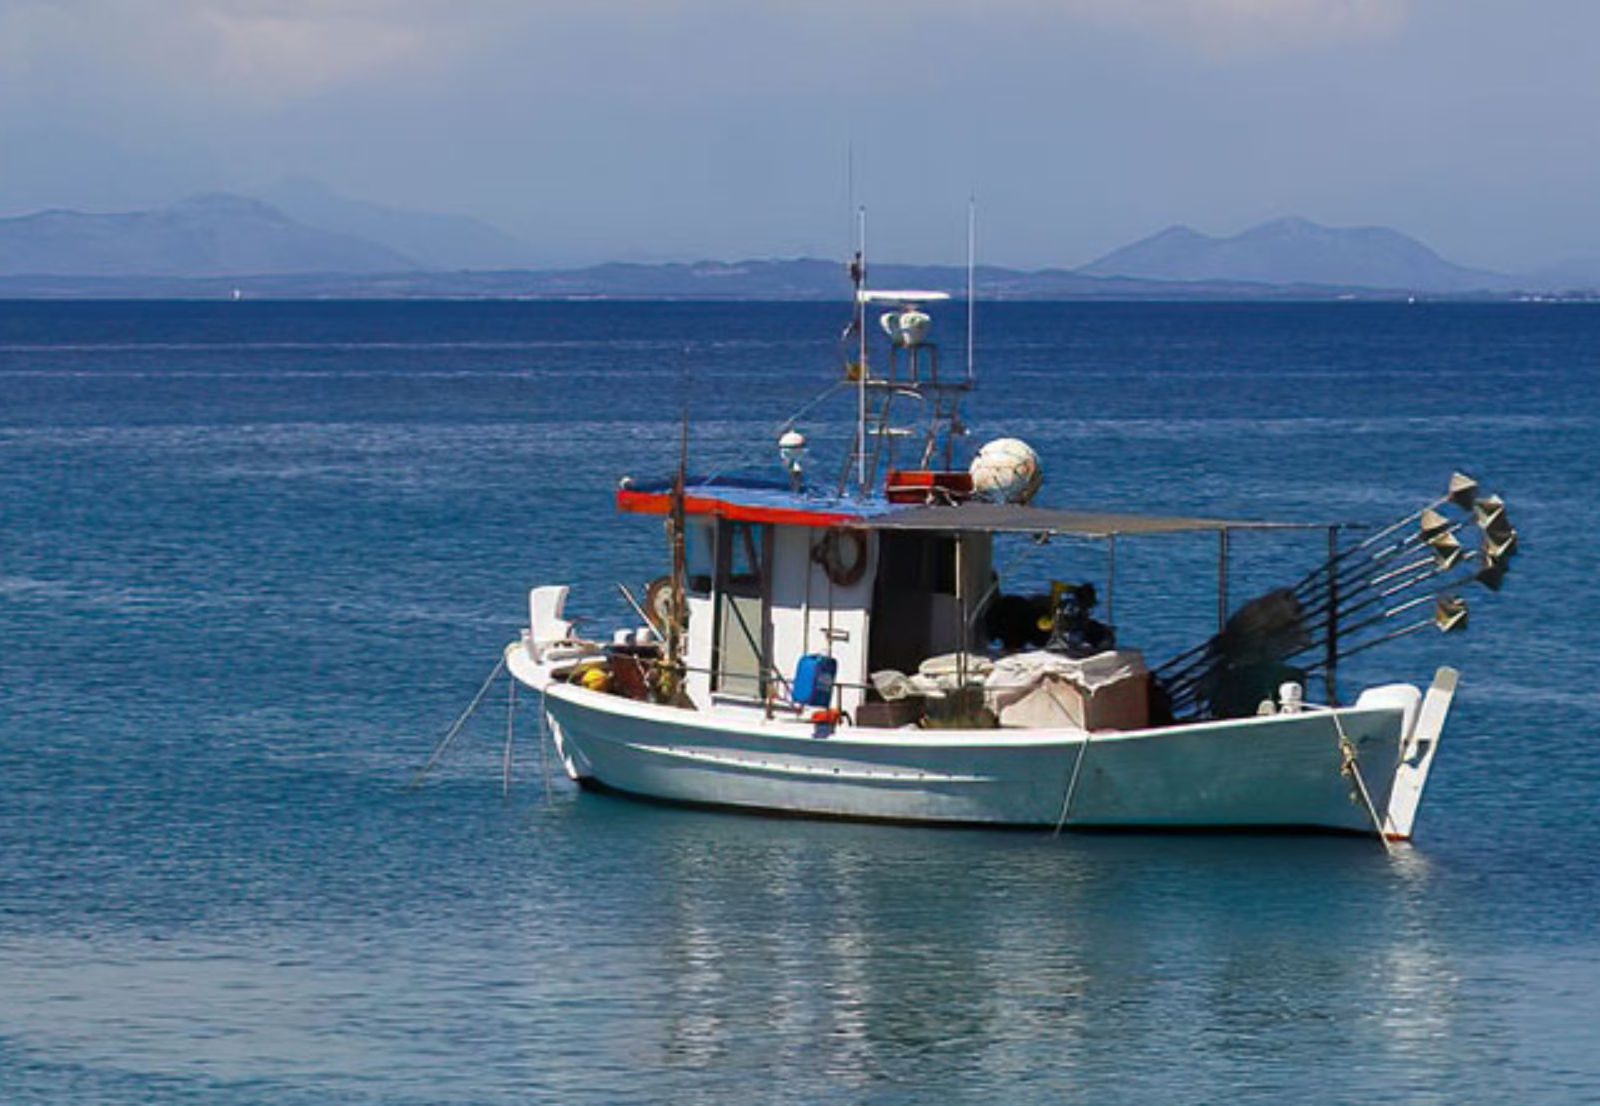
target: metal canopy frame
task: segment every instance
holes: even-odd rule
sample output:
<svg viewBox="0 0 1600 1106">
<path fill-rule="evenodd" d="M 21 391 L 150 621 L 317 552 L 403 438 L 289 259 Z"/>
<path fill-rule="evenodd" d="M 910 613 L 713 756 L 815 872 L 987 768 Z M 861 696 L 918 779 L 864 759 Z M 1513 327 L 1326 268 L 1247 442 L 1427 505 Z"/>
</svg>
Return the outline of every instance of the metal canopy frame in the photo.
<svg viewBox="0 0 1600 1106">
<path fill-rule="evenodd" d="M 961 534 L 970 532 L 1028 534 L 1041 538 L 1056 536 L 1106 542 L 1107 551 L 1105 606 L 1108 619 L 1114 619 L 1118 538 L 1139 536 L 1215 534 L 1217 542 L 1217 629 L 1223 631 L 1230 614 L 1230 585 L 1231 535 L 1235 532 L 1326 532 L 1330 552 L 1338 549 L 1338 534 L 1351 524 L 1232 520 L 1193 517 L 1128 515 L 1102 512 L 1066 511 L 1011 504 L 969 503 L 958 506 L 933 506 L 908 508 L 861 520 L 860 527 L 887 531 Z M 1337 641 L 1337 625 L 1330 627 L 1330 646 L 1325 661 L 1324 679 L 1329 701 L 1337 704 L 1335 657 L 1332 643 Z"/>
</svg>

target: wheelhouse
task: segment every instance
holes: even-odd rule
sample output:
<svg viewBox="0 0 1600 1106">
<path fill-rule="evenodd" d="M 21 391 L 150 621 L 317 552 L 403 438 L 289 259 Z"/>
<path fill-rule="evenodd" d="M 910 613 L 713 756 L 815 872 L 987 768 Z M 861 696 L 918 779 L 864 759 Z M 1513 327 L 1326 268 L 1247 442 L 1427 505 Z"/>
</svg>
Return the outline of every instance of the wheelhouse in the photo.
<svg viewBox="0 0 1600 1106">
<path fill-rule="evenodd" d="M 1217 535 L 1220 592 L 1225 607 L 1229 534 L 1237 530 L 1304 529 L 1300 525 L 1048 510 L 1018 505 L 976 503 L 924 506 L 806 496 L 774 483 L 686 483 L 681 496 L 685 543 L 684 689 L 689 705 L 699 709 L 745 708 L 766 713 L 794 708 L 792 682 L 804 656 L 825 656 L 837 666 L 831 707 L 864 724 L 900 724 L 896 712 L 881 710 L 880 673 L 916 673 L 931 660 L 951 657 L 950 664 L 981 663 L 995 637 L 991 614 L 1002 594 L 995 558 L 995 535 L 1072 536 L 1106 543 L 1105 605 L 1114 603 L 1116 540 L 1124 536 L 1181 533 Z M 677 494 L 670 485 L 624 485 L 616 499 L 623 512 L 671 516 Z"/>
</svg>

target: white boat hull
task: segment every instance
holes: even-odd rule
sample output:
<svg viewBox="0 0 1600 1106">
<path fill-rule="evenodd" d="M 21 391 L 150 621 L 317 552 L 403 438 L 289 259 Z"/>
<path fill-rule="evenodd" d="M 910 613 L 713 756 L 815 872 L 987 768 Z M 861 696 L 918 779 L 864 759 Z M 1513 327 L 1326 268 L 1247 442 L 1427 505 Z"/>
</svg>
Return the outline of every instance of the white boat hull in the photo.
<svg viewBox="0 0 1600 1106">
<path fill-rule="evenodd" d="M 1152 828 L 1303 828 L 1374 833 L 1374 818 L 1345 768 L 1340 726 L 1353 747 L 1374 810 L 1384 812 L 1400 762 L 1411 711 L 1395 700 L 1338 711 L 1281 715 L 1093 735 L 1064 730 L 900 730 L 842 727 L 823 736 L 802 721 L 763 718 L 759 711 L 684 711 L 557 683 L 543 688 L 546 712 L 568 773 L 580 782 L 660 800 L 842 818 L 985 825 Z"/>
</svg>

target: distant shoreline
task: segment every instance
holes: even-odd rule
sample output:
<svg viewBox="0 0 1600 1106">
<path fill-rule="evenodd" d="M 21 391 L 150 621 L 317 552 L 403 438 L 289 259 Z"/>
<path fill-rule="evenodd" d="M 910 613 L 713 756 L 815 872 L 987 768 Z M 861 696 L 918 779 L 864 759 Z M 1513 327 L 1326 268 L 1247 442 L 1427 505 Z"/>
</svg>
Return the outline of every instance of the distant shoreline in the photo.
<svg viewBox="0 0 1600 1106">
<path fill-rule="evenodd" d="M 298 219 L 279 207 L 252 197 L 218 193 L 194 196 L 159 209 L 98 214 L 56 208 L 0 220 L 0 297 L 35 299 L 402 299 L 790 301 L 849 299 L 850 287 L 842 258 L 803 256 L 553 265 L 471 219 L 389 211 L 356 204 L 368 217 L 360 226 L 348 225 L 327 210 Z M 932 289 L 962 298 L 972 275 L 984 301 L 1286 301 L 1446 299 L 1600 299 L 1600 258 L 1577 258 L 1518 275 L 1459 265 L 1399 231 L 1384 227 L 1333 227 L 1286 216 L 1222 237 L 1177 224 L 1082 265 L 1024 269 L 994 264 L 960 264 L 869 262 L 870 287 Z"/>
<path fill-rule="evenodd" d="M 849 302 L 849 288 L 841 280 L 838 287 L 803 286 L 758 280 L 739 288 L 734 280 L 719 281 L 720 288 L 683 287 L 681 279 L 631 280 L 621 287 L 582 286 L 574 273 L 502 272 L 444 274 L 418 273 L 381 276 L 326 274 L 186 278 L 146 277 L 0 277 L 0 300 L 23 302 L 120 301 L 247 302 L 415 302 L 820 303 Z M 1053 273 L 977 285 L 979 302 L 1228 303 L 1425 303 L 1600 302 L 1600 291 L 1540 292 L 1481 291 L 1452 293 L 1344 287 L 1252 285 L 1229 282 L 1166 282 L 1075 276 L 1069 287 Z M 912 284 L 947 291 L 957 300 L 965 299 L 965 289 L 948 281 L 916 279 L 915 271 L 880 281 L 881 286 Z"/>
<path fill-rule="evenodd" d="M 848 297 L 702 296 L 640 295 L 599 296 L 412 294 L 403 295 L 351 294 L 253 294 L 236 300 L 226 296 L 176 293 L 30 294 L 0 288 L 0 304 L 98 304 L 131 303 L 214 304 L 480 304 L 711 305 L 848 304 Z M 1201 295 L 980 297 L 978 302 L 989 305 L 1072 304 L 1134 305 L 1345 306 L 1491 306 L 1600 304 L 1600 293 L 1576 295 L 1423 295 L 1312 296 L 1287 294 L 1268 296 Z"/>
</svg>

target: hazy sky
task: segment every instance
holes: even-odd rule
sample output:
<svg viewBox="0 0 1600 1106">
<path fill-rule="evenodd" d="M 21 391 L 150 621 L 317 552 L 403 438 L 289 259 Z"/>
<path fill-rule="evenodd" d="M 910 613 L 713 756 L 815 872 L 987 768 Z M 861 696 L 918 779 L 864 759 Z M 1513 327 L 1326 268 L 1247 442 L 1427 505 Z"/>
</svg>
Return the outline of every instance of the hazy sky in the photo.
<svg viewBox="0 0 1600 1106">
<path fill-rule="evenodd" d="M 847 151 L 854 147 L 856 199 L 869 207 L 871 243 L 880 259 L 960 260 L 968 191 L 978 194 L 984 260 L 1023 266 L 1071 265 L 1175 222 L 1218 234 L 1291 213 L 1338 225 L 1393 224 L 1466 264 L 1512 269 L 1600 251 L 1600 0 L 646 0 L 0 0 L 0 214 L 58 205 L 108 211 L 165 202 L 199 190 L 251 190 L 286 174 L 309 175 L 344 193 L 393 205 L 477 214 L 533 242 L 550 261 L 842 254 L 848 241 Z"/>
</svg>

